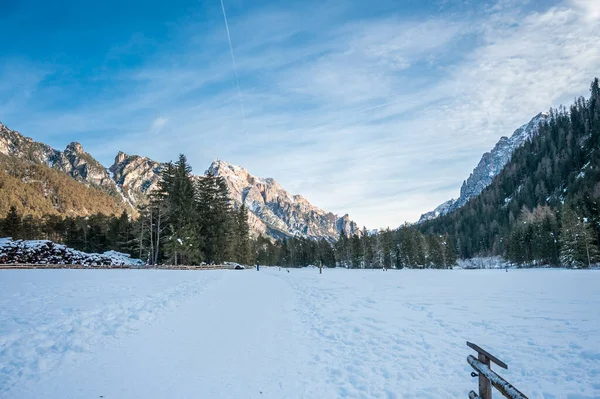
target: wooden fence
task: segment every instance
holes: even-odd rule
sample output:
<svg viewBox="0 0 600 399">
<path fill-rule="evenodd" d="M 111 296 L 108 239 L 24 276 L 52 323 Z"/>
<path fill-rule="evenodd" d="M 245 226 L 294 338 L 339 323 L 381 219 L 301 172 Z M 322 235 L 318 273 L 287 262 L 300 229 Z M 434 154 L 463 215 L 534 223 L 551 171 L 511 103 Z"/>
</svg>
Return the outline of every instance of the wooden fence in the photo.
<svg viewBox="0 0 600 399">
<path fill-rule="evenodd" d="M 466 342 L 468 346 L 479 354 L 477 359 L 471 355 L 467 356 L 467 361 L 478 373 L 471 372 L 471 377 L 478 377 L 479 395 L 473 391 L 469 391 L 469 399 L 479 398 L 484 399 L 492 399 L 492 387 L 496 388 L 504 397 L 511 399 L 528 399 L 526 396 L 496 373 L 491 370 L 491 361 L 503 369 L 508 369 L 508 365 L 478 346 L 470 342 Z"/>
</svg>

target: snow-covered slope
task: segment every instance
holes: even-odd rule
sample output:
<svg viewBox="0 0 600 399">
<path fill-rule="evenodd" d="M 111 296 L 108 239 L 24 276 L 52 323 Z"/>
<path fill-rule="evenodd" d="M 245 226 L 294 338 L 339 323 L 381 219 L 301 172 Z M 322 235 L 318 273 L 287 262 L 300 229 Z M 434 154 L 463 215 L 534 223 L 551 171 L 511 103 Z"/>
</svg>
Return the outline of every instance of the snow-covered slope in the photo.
<svg viewBox="0 0 600 399">
<path fill-rule="evenodd" d="M 434 210 L 421 215 L 419 222 L 421 222 L 434 219 L 441 215 L 448 213 L 453 207 L 456 202 L 456 199 L 451 199 L 436 207 Z"/>
<path fill-rule="evenodd" d="M 509 161 L 514 151 L 532 137 L 538 133 L 540 124 L 547 120 L 549 114 L 545 113 L 539 113 L 529 122 L 515 131 L 510 138 L 503 135 L 491 151 L 484 153 L 480 161 L 467 180 L 463 182 L 458 199 L 452 199 L 443 203 L 433 211 L 423 214 L 418 223 L 430 220 L 453 211 L 461 207 L 467 203 L 469 199 L 479 195 L 492 181 L 500 172 Z"/>
<path fill-rule="evenodd" d="M 284 189 L 273 179 L 256 177 L 248 173 L 246 169 L 220 160 L 215 160 L 209 167 L 208 172 L 225 179 L 236 207 L 243 203 L 250 211 L 250 222 L 252 230 L 257 233 L 275 235 L 297 235 L 315 238 L 337 239 L 341 231 L 348 235 L 360 232 L 356 224 L 350 220 L 348 215 L 339 216 L 321 209 L 313 205 L 306 199 L 299 195 L 292 195 Z"/>
</svg>

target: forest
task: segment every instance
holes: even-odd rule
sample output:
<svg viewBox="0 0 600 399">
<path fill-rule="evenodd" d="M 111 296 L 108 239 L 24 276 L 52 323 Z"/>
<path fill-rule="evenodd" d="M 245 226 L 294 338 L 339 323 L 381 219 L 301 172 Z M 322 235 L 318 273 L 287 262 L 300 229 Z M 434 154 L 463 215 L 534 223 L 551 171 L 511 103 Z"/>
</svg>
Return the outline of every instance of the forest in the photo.
<svg viewBox="0 0 600 399">
<path fill-rule="evenodd" d="M 600 86 L 597 77 L 591 84 L 589 99 L 578 97 L 569 108 L 563 107 L 550 110 L 550 118 L 540 126 L 539 133 L 515 151 L 509 163 L 483 192 L 456 211 L 419 225 L 420 232 L 432 234 L 449 234 L 455 237 L 459 258 L 499 255 L 516 264 L 523 265 L 560 265 L 570 267 L 587 267 L 599 261 L 600 228 L 600 154 L 598 150 L 600 143 Z"/>
</svg>

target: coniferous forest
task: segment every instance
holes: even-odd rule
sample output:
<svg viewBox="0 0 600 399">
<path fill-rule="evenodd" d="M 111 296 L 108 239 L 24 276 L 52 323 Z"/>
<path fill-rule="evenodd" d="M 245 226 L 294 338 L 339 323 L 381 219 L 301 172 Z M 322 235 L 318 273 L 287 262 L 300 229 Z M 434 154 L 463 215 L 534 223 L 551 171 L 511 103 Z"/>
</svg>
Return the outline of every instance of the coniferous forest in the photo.
<svg viewBox="0 0 600 399">
<path fill-rule="evenodd" d="M 492 183 L 478 196 L 472 199 L 463 207 L 454 212 L 422 224 L 418 227 L 423 233 L 450 234 L 455 237 L 458 253 L 461 258 L 480 256 L 500 255 L 512 262 L 522 265 L 559 265 L 573 267 L 585 267 L 599 261 L 600 231 L 600 86 L 597 77 L 591 85 L 589 99 L 579 98 L 568 108 L 551 109 L 549 119 L 540 126 L 539 133 L 515 151 L 510 161 Z"/>
</svg>

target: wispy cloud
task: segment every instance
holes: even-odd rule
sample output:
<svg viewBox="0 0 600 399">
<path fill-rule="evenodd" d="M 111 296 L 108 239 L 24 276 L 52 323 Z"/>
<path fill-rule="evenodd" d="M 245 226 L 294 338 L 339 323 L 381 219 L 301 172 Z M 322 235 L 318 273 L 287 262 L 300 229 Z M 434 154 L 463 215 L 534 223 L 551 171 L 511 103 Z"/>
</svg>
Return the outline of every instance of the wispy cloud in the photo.
<svg viewBox="0 0 600 399">
<path fill-rule="evenodd" d="M 184 151 L 199 173 L 216 157 L 245 166 L 253 174 L 275 177 L 281 185 L 328 210 L 347 214 L 367 227 L 394 226 L 415 218 L 456 194 L 483 152 L 489 150 L 501 135 L 508 135 L 538 112 L 585 94 L 588 83 L 600 71 L 600 12 L 596 1 L 567 0 L 544 5 L 510 1 L 495 2 L 490 6 L 471 6 L 469 13 L 455 13 L 446 1 L 437 14 L 408 16 L 396 14 L 363 17 L 337 5 L 321 2 L 319 12 L 310 12 L 315 3 L 297 5 L 298 9 L 251 9 L 241 16 L 229 15 L 231 38 L 237 61 L 246 125 L 239 111 L 239 100 L 223 24 L 198 24 L 192 17 L 180 24 L 172 39 L 173 45 L 147 59 L 144 63 L 98 79 L 107 79 L 106 86 L 122 88 L 118 96 L 98 90 L 70 107 L 40 107 L 59 88 L 40 85 L 42 75 L 32 73 L 27 87 L 43 100 L 31 101 L 27 107 L 8 107 L 0 100 L 0 109 L 20 130 L 39 139 L 51 136 L 51 144 L 76 139 L 107 164 L 118 150 L 146 155 L 168 161 Z M 7 80 L 0 74 L 0 99 L 8 98 L 1 90 Z M 109 55 L 114 58 L 129 48 L 123 45 Z M 18 104 L 27 104 L 31 97 L 22 97 Z"/>
<path fill-rule="evenodd" d="M 150 129 L 151 132 L 158 133 L 163 129 L 168 122 L 167 118 L 160 116 L 162 117 L 157 117 L 152 123 Z"/>
</svg>

